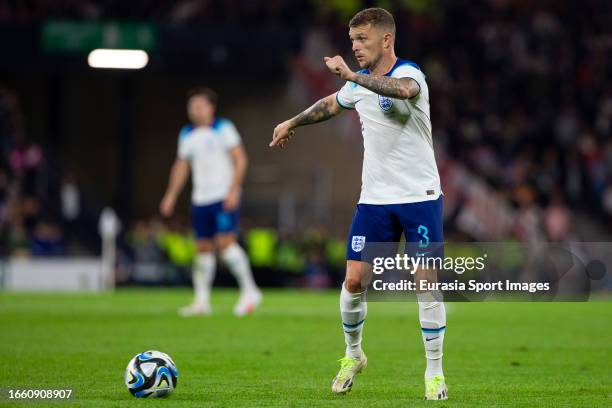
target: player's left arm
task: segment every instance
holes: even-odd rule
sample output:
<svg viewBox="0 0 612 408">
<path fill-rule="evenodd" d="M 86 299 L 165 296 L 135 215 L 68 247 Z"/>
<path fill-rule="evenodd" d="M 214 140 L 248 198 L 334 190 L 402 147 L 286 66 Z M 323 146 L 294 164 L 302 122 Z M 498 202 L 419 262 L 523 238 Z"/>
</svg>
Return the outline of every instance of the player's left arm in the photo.
<svg viewBox="0 0 612 408">
<path fill-rule="evenodd" d="M 248 158 L 245 150 L 242 144 L 230 148 L 229 153 L 234 169 L 232 182 L 230 190 L 223 204 L 225 211 L 232 211 L 238 207 L 240 199 L 242 184 L 243 184 L 248 164 Z"/>
<path fill-rule="evenodd" d="M 332 58 L 325 57 L 325 61 L 328 68 L 334 73 L 338 75 L 344 80 L 352 82 L 362 86 L 380 95 L 397 99 L 409 99 L 419 94 L 420 90 L 420 85 L 413 78 L 395 78 L 391 77 L 367 74 L 361 74 L 351 71 L 341 56 L 336 56 Z"/>
</svg>

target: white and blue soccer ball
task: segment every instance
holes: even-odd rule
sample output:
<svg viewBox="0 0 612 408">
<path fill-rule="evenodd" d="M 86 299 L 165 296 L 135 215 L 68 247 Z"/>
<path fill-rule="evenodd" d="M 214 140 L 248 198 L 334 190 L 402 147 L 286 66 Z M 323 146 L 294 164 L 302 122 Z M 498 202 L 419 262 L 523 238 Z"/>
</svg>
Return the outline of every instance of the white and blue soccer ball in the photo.
<svg viewBox="0 0 612 408">
<path fill-rule="evenodd" d="M 174 390 L 177 385 L 178 377 L 178 371 L 176 366 L 171 357 L 164 353 L 154 350 L 150 350 L 136 355 L 129 363 L 126 369 L 125 376 L 125 382 L 128 389 L 133 396 L 140 398 L 144 398 L 149 397 L 154 398 L 167 396 Z"/>
</svg>

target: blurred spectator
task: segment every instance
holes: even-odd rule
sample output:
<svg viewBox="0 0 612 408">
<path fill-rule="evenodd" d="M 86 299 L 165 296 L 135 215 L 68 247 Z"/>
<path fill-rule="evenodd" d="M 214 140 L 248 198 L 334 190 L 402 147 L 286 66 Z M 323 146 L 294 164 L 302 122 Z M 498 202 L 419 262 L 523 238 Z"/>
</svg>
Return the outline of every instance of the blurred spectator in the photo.
<svg viewBox="0 0 612 408">
<path fill-rule="evenodd" d="M 517 188 L 515 195 L 515 199 L 518 205 L 518 213 L 516 231 L 517 236 L 524 242 L 537 243 L 543 242 L 542 227 L 540 223 L 541 219 L 541 209 L 535 204 L 535 191 L 530 186 L 524 185 Z"/>
<path fill-rule="evenodd" d="M 78 219 L 80 212 L 80 193 L 74 175 L 71 173 L 67 173 L 64 177 L 61 187 L 61 206 L 63 219 L 67 222 L 73 222 Z"/>
<path fill-rule="evenodd" d="M 176 217 L 170 221 L 168 230 L 162 230 L 159 222 L 154 220 L 152 224 L 158 226 L 153 229 L 157 231 L 157 240 L 161 248 L 164 252 L 168 261 L 169 275 L 169 281 L 175 283 L 180 283 L 189 282 L 192 276 L 191 269 L 196 253 L 196 244 L 191 230 L 186 221 L 181 218 Z"/>
<path fill-rule="evenodd" d="M 80 195 L 79 189 L 76 183 L 76 179 L 72 173 L 66 173 L 62 181 L 60 192 L 61 211 L 66 239 L 69 243 L 74 238 L 78 228 L 78 222 L 81 210 Z"/>
<path fill-rule="evenodd" d="M 327 267 L 325 247 L 326 242 L 326 230 L 322 227 L 310 228 L 304 233 L 304 250 L 306 258 L 306 263 L 304 269 L 304 274 L 302 284 L 304 287 L 316 289 L 325 288 L 331 286 L 331 281 Z"/>
<path fill-rule="evenodd" d="M 562 242 L 569 239 L 571 231 L 571 214 L 568 208 L 563 203 L 562 196 L 559 191 L 555 191 L 551 197 L 551 201 L 545 210 L 544 217 L 544 227 L 547 239 L 552 242 Z"/>
<path fill-rule="evenodd" d="M 30 251 L 31 255 L 36 256 L 44 257 L 65 255 L 65 247 L 60 227 L 53 223 L 45 221 L 39 221 L 34 228 L 29 243 Z"/>
<path fill-rule="evenodd" d="M 9 153 L 9 162 L 12 173 L 19 181 L 23 194 L 34 196 L 40 195 L 41 189 L 41 181 L 43 162 L 43 152 L 39 145 L 28 142 L 21 133 L 16 133 L 14 137 L 13 145 Z"/>
<path fill-rule="evenodd" d="M 159 245 L 159 242 L 154 230 L 149 222 L 145 220 L 137 220 L 128 234 L 127 240 L 133 251 L 133 267 L 131 277 L 133 281 L 145 283 L 154 282 L 165 282 L 164 255 Z"/>
<path fill-rule="evenodd" d="M 300 247 L 300 240 L 294 235 L 285 233 L 280 236 L 275 249 L 276 257 L 276 268 L 294 275 L 299 275 L 303 272 L 305 263 L 304 256 Z"/>
<path fill-rule="evenodd" d="M 253 268 L 270 268 L 274 266 L 275 260 L 275 250 L 278 238 L 276 229 L 270 228 L 253 228 L 246 234 L 246 245 L 248 254 Z"/>
<path fill-rule="evenodd" d="M 4 259 L 11 253 L 10 238 L 10 226 L 8 198 L 9 193 L 8 189 L 9 187 L 9 181 L 8 176 L 5 171 L 0 170 L 0 259 Z"/>
</svg>

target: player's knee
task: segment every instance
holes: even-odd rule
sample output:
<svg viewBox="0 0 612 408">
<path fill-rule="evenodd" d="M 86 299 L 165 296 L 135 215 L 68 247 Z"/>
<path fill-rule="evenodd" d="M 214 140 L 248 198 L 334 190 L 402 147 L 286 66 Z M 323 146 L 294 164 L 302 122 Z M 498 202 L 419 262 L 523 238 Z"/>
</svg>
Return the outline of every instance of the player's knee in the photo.
<svg viewBox="0 0 612 408">
<path fill-rule="evenodd" d="M 357 293 L 362 291 L 362 285 L 361 278 L 358 274 L 354 273 L 350 273 L 347 270 L 347 274 L 345 278 L 344 285 L 347 290 L 351 293 Z"/>
<path fill-rule="evenodd" d="M 347 264 L 346 274 L 344 282 L 344 285 L 347 290 L 352 293 L 362 292 L 364 288 L 362 272 L 361 262 L 348 261 Z"/>
<path fill-rule="evenodd" d="M 214 251 L 214 245 L 212 240 L 208 239 L 198 239 L 196 243 L 197 252 L 200 254 L 209 253 L 213 253 Z"/>
<path fill-rule="evenodd" d="M 350 293 L 354 293 L 361 292 L 361 283 L 359 279 L 351 278 L 347 277 L 344 282 L 344 285 L 346 288 Z"/>
<path fill-rule="evenodd" d="M 216 244 L 220 251 L 223 251 L 228 248 L 237 241 L 234 235 L 235 234 L 228 234 L 230 233 L 226 234 L 221 234 L 219 235 L 215 238 Z"/>
<path fill-rule="evenodd" d="M 364 264 L 361 262 L 348 260 L 347 262 L 346 277 L 345 275 L 344 285 L 347 290 L 351 293 L 355 293 L 363 291 L 367 285 L 364 278 Z"/>
</svg>

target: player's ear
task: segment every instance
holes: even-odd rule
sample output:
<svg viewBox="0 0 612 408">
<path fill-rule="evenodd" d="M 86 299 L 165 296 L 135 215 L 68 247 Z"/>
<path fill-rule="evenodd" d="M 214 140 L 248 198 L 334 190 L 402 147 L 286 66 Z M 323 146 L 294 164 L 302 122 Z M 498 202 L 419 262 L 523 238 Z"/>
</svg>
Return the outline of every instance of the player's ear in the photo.
<svg viewBox="0 0 612 408">
<path fill-rule="evenodd" d="M 383 39 L 384 48 L 387 49 L 392 47 L 393 45 L 393 35 L 390 33 L 385 33 Z"/>
</svg>

